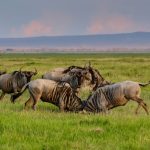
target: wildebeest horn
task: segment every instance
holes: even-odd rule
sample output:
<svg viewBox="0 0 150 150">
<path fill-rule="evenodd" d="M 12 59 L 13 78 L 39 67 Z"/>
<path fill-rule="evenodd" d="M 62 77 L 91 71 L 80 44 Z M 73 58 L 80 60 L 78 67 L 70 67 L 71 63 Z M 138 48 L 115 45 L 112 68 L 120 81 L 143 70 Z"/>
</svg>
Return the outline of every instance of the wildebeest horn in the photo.
<svg viewBox="0 0 150 150">
<path fill-rule="evenodd" d="M 34 74 L 37 74 L 37 70 L 38 69 L 34 68 L 35 70 Z"/>
<path fill-rule="evenodd" d="M 84 68 L 87 68 L 91 67 L 91 62 L 89 60 L 88 64 L 86 64 L 85 63 Z"/>
<path fill-rule="evenodd" d="M 88 64 L 86 63 L 85 62 L 84 68 L 88 68 Z"/>
<path fill-rule="evenodd" d="M 21 71 L 24 66 L 22 66 L 19 71 L 20 73 Z"/>
<path fill-rule="evenodd" d="M 89 61 L 89 67 L 91 67 L 91 61 Z"/>
</svg>

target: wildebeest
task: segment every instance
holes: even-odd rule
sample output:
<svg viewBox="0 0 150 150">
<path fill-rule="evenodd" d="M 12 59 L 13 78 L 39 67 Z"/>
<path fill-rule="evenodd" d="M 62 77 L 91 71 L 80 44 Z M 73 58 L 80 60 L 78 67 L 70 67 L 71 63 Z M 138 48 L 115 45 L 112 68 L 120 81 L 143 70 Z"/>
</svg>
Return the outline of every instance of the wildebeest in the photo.
<svg viewBox="0 0 150 150">
<path fill-rule="evenodd" d="M 30 97 L 26 103 L 25 104 L 25 108 L 32 105 L 32 108 L 35 110 L 37 102 L 41 99 L 44 102 L 52 103 L 53 104 L 57 106 L 58 106 L 61 111 L 78 111 L 82 109 L 82 102 L 80 98 L 76 96 L 76 95 L 69 84 L 65 82 L 59 82 L 61 83 L 51 80 L 42 79 L 38 79 L 31 81 L 22 88 L 21 95 L 27 88 L 30 94 Z"/>
<path fill-rule="evenodd" d="M 0 97 L 0 100 L 2 100 L 5 95 L 5 93 L 10 94 L 16 94 L 15 97 L 19 97 L 18 91 L 19 92 L 20 92 L 23 86 L 30 81 L 32 76 L 37 74 L 37 70 L 35 68 L 35 72 L 31 71 L 21 71 L 21 68 L 19 71 L 15 71 L 9 74 L 4 74 L 0 76 L 0 90 L 2 90 L 2 93 Z M 13 96 L 11 96 L 11 101 L 13 100 Z"/>
<path fill-rule="evenodd" d="M 103 86 L 109 84 L 111 84 L 103 78 L 97 69 L 93 69 L 89 64 L 89 66 L 83 67 L 75 66 L 71 66 L 67 68 L 57 68 L 50 72 L 45 73 L 42 77 L 44 79 L 48 79 L 56 81 L 62 81 L 65 76 L 68 76 L 69 78 L 70 74 L 77 73 L 78 73 L 85 74 L 81 76 L 80 82 L 80 86 L 79 88 L 83 86 L 83 85 L 88 86 L 94 87 L 91 89 L 95 90 L 98 86 Z M 69 80 L 66 80 L 67 83 L 69 83 Z"/>
<path fill-rule="evenodd" d="M 107 85 L 103 87 L 98 88 L 93 94 L 91 94 L 87 100 L 88 101 L 84 101 L 85 104 L 84 109 L 86 111 L 98 113 L 96 112 L 105 112 L 108 110 L 118 106 L 122 106 L 124 105 L 130 100 L 136 101 L 138 104 L 138 108 L 137 106 L 136 113 L 137 113 L 140 106 L 142 106 L 146 112 L 148 114 L 149 114 L 146 103 L 144 103 L 143 99 L 140 98 L 141 89 L 140 86 L 145 86 L 149 84 L 150 84 L 150 82 L 145 84 L 140 83 L 131 81 L 125 81 L 117 83 L 111 85 Z"/>
</svg>

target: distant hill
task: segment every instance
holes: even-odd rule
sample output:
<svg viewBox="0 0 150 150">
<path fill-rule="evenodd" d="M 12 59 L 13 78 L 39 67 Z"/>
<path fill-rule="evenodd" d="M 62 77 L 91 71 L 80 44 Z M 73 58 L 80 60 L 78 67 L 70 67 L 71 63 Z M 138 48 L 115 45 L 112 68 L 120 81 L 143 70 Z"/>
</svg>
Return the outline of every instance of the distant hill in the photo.
<svg viewBox="0 0 150 150">
<path fill-rule="evenodd" d="M 48 48 L 52 49 L 52 48 L 56 49 L 65 48 L 73 48 L 78 49 L 91 48 L 100 49 L 119 48 L 145 48 L 150 48 L 150 32 L 135 32 L 134 33 L 130 33 L 110 34 L 90 35 L 69 36 L 47 36 L 35 37 L 15 38 L 0 38 L 0 48 L 3 49 L 7 49 L 9 50 L 17 48 L 24 48 L 28 49 L 33 48 L 44 49 Z"/>
</svg>

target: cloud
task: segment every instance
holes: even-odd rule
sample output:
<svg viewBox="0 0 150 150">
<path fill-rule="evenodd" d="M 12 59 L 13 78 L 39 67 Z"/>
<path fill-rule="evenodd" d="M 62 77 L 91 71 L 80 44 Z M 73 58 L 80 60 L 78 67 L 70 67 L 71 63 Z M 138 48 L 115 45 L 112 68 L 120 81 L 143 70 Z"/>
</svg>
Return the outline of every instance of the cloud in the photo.
<svg viewBox="0 0 150 150">
<path fill-rule="evenodd" d="M 70 16 L 64 14 L 56 13 L 52 15 L 53 14 L 47 15 L 50 14 L 45 12 L 41 17 L 37 19 L 33 19 L 17 27 L 12 27 L 10 31 L 11 35 L 16 37 L 28 36 L 49 36 L 64 35 L 69 29 L 72 23 L 72 18 L 70 18 Z"/>
<path fill-rule="evenodd" d="M 32 21 L 28 24 L 23 26 L 22 29 L 22 31 L 23 35 L 28 36 L 43 35 L 53 34 L 52 33 L 52 28 L 50 24 L 46 24 L 42 22 L 35 20 Z"/>
<path fill-rule="evenodd" d="M 93 20 L 92 21 L 87 28 L 88 35 L 89 34 L 93 34 L 104 33 L 112 33 L 125 32 L 132 31 L 134 25 L 133 21 L 122 16 L 123 17 L 118 16 L 116 17 L 110 17 L 106 19 L 101 19 L 97 18 Z"/>
<path fill-rule="evenodd" d="M 88 32 L 93 34 L 101 32 L 104 30 L 103 23 L 101 21 L 97 20 L 95 20 L 95 21 L 91 23 L 89 27 L 87 28 Z"/>
</svg>

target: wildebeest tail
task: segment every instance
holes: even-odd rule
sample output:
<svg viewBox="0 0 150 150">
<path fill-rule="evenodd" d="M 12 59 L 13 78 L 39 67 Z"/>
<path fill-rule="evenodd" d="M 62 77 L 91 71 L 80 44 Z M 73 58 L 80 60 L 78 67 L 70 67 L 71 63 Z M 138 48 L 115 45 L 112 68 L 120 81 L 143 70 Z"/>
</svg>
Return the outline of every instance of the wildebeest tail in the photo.
<svg viewBox="0 0 150 150">
<path fill-rule="evenodd" d="M 24 93 L 24 91 L 28 88 L 28 84 L 29 83 L 25 84 L 19 93 L 11 96 L 11 101 L 14 103 L 16 99 Z"/>
<path fill-rule="evenodd" d="M 144 87 L 150 84 L 150 80 L 148 83 L 139 83 L 139 85 Z"/>
</svg>

